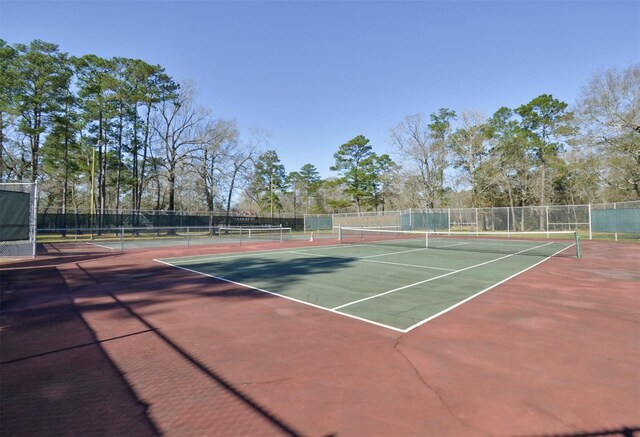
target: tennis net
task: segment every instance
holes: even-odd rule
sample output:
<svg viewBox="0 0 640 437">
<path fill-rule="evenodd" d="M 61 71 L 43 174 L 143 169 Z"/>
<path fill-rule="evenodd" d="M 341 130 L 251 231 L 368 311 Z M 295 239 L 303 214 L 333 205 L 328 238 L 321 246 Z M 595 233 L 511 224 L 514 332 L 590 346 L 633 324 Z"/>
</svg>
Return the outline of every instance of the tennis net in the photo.
<svg viewBox="0 0 640 437">
<path fill-rule="evenodd" d="M 369 244 L 398 246 L 412 248 L 437 249 L 456 251 L 543 256 L 570 256 L 581 257 L 578 232 L 564 231 L 536 232 L 454 232 L 416 231 L 344 227 L 339 227 L 339 239 L 341 243 L 352 244 Z"/>
<path fill-rule="evenodd" d="M 232 238 L 240 240 L 270 240 L 284 242 L 292 239 L 292 228 L 288 227 L 257 227 L 235 226 L 220 226 L 218 229 L 219 236 L 222 238 Z"/>
</svg>

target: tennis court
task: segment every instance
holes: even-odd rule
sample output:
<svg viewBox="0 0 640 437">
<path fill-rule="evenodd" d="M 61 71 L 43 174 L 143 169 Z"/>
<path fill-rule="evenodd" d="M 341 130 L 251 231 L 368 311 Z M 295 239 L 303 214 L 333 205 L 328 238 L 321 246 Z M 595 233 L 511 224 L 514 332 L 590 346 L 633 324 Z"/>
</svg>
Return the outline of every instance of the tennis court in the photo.
<svg viewBox="0 0 640 437">
<path fill-rule="evenodd" d="M 41 229 L 39 235 L 43 236 L 41 253 L 76 253 L 80 252 L 101 253 L 118 252 L 135 249 L 149 249 L 180 246 L 189 247 L 212 245 L 236 245 L 279 242 L 287 242 L 299 237 L 293 234 L 291 228 L 285 227 L 266 227 L 217 226 L 213 227 L 195 227 L 115 228 L 77 229 Z"/>
<path fill-rule="evenodd" d="M 570 232 L 539 238 L 510 235 L 502 239 L 494 233 L 490 236 L 466 235 L 432 235 L 427 243 L 430 233 L 378 231 L 363 229 L 345 229 L 339 240 L 344 244 L 245 253 L 183 257 L 155 260 L 161 263 L 315 307 L 319 309 L 371 323 L 400 332 L 406 332 L 448 311 L 554 256 L 575 257 L 579 252 Z"/>
<path fill-rule="evenodd" d="M 0 270 L 0 279 L 6 287 L 3 297 L 3 405 L 5 434 L 39 434 L 78 429 L 85 434 L 132 433 L 143 435 L 235 435 L 521 435 L 631 435 L 637 431 L 638 379 L 638 244 L 585 241 L 581 260 L 570 234 L 502 235 L 495 233 L 484 238 L 468 234 L 445 235 L 342 229 L 341 236 L 255 244 L 157 248 L 102 256 L 52 257 L 12 264 Z M 31 405 L 41 405 L 44 413 L 33 417 Z"/>
</svg>

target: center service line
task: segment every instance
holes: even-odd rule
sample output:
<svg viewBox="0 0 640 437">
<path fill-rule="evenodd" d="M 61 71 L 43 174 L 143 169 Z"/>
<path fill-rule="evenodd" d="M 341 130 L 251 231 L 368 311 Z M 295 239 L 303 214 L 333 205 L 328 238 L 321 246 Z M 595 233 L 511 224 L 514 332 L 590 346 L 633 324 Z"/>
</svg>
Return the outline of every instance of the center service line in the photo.
<svg viewBox="0 0 640 437">
<path fill-rule="evenodd" d="M 358 303 L 379 297 L 398 291 L 412 287 L 461 272 L 488 264 L 522 253 L 552 244 L 553 242 L 548 243 L 530 248 L 511 254 L 498 258 L 457 270 L 438 276 L 414 283 L 378 294 L 361 299 L 336 307 L 332 308 L 332 310 L 338 310 Z"/>
</svg>

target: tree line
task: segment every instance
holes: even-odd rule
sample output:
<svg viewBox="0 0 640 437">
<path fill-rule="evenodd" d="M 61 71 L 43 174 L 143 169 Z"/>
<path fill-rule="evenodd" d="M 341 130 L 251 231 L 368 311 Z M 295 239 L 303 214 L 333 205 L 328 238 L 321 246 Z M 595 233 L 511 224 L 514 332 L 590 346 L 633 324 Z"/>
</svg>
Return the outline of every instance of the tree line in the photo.
<svg viewBox="0 0 640 437">
<path fill-rule="evenodd" d="M 408 115 L 388 131 L 393 153 L 379 155 L 364 135 L 358 135 L 337 147 L 331 169 L 337 176 L 323 179 L 312 162 L 288 173 L 264 131 L 254 130 L 241 139 L 235 120 L 217 119 L 210 109 L 198 104 L 194 83 L 178 83 L 159 65 L 152 65 L 142 60 L 118 57 L 107 59 L 94 55 L 75 57 L 61 51 L 57 45 L 39 40 L 13 46 L 0 39 L 0 179 L 41 181 L 41 209 L 93 208 L 98 216 L 110 209 L 209 211 L 212 215 L 251 213 L 275 216 L 333 212 L 408 208 L 517 206 L 590 203 L 640 199 L 640 63 L 619 70 L 614 68 L 594 74 L 572 106 L 545 93 L 515 108 L 500 107 L 490 117 L 475 111 L 457 111 L 444 107 L 428 115 L 420 113 Z"/>
</svg>

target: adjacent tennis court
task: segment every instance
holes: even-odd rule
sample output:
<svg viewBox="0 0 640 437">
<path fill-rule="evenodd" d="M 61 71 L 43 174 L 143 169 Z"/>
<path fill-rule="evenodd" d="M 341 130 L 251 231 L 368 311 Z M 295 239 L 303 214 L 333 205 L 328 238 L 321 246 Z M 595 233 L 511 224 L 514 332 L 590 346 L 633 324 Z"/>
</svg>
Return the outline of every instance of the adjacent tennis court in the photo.
<svg viewBox="0 0 640 437">
<path fill-rule="evenodd" d="M 290 227 L 276 227 L 264 226 L 260 227 L 228 226 L 219 225 L 212 227 L 163 227 L 147 228 L 143 227 L 125 228 L 65 229 L 44 229 L 40 231 L 42 243 L 47 245 L 48 252 L 92 252 L 90 253 L 121 251 L 133 249 L 158 248 L 180 246 L 186 247 L 223 244 L 234 245 L 291 241 L 295 238 Z"/>
<path fill-rule="evenodd" d="M 319 309 L 371 323 L 401 332 L 406 332 L 448 311 L 554 256 L 575 257 L 580 254 L 573 233 L 561 233 L 550 235 L 460 235 L 442 235 L 431 233 L 345 228 L 340 235 L 340 244 L 336 245 L 218 255 L 213 255 L 160 259 L 156 261 L 185 270 L 313 306 Z"/>
</svg>

